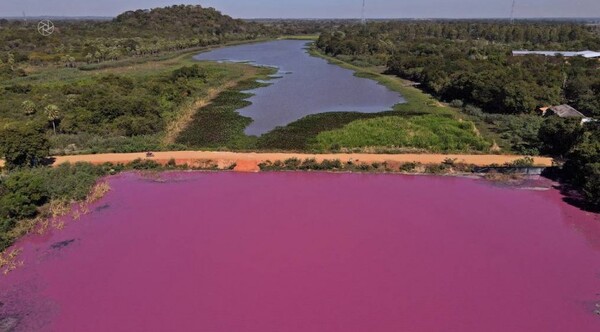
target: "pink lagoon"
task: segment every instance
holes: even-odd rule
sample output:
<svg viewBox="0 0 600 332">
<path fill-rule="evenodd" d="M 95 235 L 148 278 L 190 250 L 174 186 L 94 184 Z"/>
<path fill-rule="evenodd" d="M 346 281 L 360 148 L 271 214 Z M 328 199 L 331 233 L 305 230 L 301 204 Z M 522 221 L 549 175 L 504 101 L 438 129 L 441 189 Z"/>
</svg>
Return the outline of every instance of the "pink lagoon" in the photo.
<svg viewBox="0 0 600 332">
<path fill-rule="evenodd" d="M 0 329 L 19 331 L 198 331 L 223 332 L 308 331 L 505 332 L 558 331 L 600 332 L 600 219 L 563 202 L 558 190 L 535 191 L 496 186 L 482 180 L 446 177 L 310 173 L 165 173 L 158 179 L 128 173 L 109 178 L 112 191 L 78 221 L 68 221 L 66 227 L 41 236 L 30 235 L 14 246 L 22 249 L 23 266 L 0 279 Z"/>
</svg>

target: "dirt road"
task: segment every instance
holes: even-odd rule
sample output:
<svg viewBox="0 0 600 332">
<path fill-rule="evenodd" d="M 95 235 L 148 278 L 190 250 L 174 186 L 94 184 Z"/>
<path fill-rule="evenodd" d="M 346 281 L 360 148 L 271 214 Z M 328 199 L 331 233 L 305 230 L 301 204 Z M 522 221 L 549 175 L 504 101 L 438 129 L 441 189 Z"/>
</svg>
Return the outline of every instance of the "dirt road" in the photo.
<svg viewBox="0 0 600 332">
<path fill-rule="evenodd" d="M 393 162 L 415 162 L 425 164 L 438 164 L 449 158 L 454 159 L 458 162 L 480 166 L 488 166 L 494 164 L 502 165 L 523 158 L 523 156 L 507 155 L 457 155 L 435 154 L 312 154 L 290 153 L 248 153 L 193 151 L 176 151 L 172 152 L 155 152 L 151 159 L 164 164 L 173 158 L 179 164 L 192 164 L 202 161 L 210 160 L 221 164 L 236 163 L 240 165 L 239 170 L 252 171 L 257 169 L 257 164 L 266 161 L 286 160 L 291 158 L 304 159 L 313 158 L 320 162 L 325 159 L 345 162 L 351 160 L 356 163 Z M 94 164 L 100 164 L 108 162 L 115 163 L 127 163 L 139 159 L 146 159 L 146 153 L 124 153 L 122 154 L 106 154 L 63 156 L 56 157 L 54 165 L 66 163 L 87 162 Z M 537 166 L 552 166 L 552 158 L 536 157 L 533 162 Z M 0 160 L 0 165 L 4 164 Z"/>
</svg>

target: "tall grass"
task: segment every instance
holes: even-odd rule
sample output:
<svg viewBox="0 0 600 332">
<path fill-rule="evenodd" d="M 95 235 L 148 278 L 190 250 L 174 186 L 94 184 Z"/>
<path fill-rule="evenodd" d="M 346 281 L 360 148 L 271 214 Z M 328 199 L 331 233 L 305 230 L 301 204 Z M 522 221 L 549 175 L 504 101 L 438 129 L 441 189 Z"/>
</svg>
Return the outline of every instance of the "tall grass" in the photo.
<svg viewBox="0 0 600 332">
<path fill-rule="evenodd" d="M 432 115 L 410 117 L 390 116 L 352 122 L 340 129 L 320 133 L 316 139 L 315 148 L 323 150 L 330 150 L 334 147 L 353 148 L 378 147 L 406 147 L 422 149 L 435 152 L 458 152 L 489 151 L 490 144 L 476 133 L 474 125 L 470 122 L 460 121 L 448 116 Z"/>
</svg>

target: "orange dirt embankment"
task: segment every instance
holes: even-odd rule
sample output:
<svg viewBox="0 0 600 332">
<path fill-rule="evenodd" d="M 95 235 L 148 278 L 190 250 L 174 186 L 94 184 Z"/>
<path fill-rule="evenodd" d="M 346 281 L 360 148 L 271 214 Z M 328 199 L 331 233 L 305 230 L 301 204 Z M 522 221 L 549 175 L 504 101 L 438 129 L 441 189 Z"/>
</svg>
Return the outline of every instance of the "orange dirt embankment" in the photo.
<svg viewBox="0 0 600 332">
<path fill-rule="evenodd" d="M 236 163 L 236 169 L 242 171 L 258 171 L 258 164 L 267 161 L 282 161 L 292 158 L 303 159 L 315 159 L 319 162 L 326 160 L 339 160 L 343 162 L 352 161 L 356 163 L 368 163 L 366 164 L 389 162 L 405 163 L 412 162 L 424 164 L 439 164 L 448 159 L 453 159 L 458 163 L 464 163 L 478 166 L 503 165 L 523 158 L 523 156 L 511 155 L 487 155 L 433 154 L 315 154 L 289 153 L 248 153 L 226 152 L 192 151 L 175 151 L 171 152 L 155 152 L 154 157 L 149 159 L 162 163 L 166 163 L 173 158 L 178 165 L 187 164 L 193 166 L 211 161 L 224 167 Z M 100 164 L 108 162 L 115 163 L 129 163 L 137 159 L 147 159 L 145 153 L 123 153 L 121 154 L 106 154 L 63 156 L 57 156 L 54 165 L 66 163 L 87 162 L 94 164 Z M 533 163 L 537 166 L 549 167 L 553 165 L 552 158 L 535 157 Z M 4 164 L 0 160 L 0 165 Z"/>
</svg>

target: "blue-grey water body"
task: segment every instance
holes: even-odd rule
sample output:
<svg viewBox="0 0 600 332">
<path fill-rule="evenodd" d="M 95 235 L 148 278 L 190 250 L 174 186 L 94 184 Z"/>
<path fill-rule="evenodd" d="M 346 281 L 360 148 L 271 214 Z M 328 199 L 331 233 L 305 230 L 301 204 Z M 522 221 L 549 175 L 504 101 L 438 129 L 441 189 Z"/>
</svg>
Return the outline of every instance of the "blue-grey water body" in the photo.
<svg viewBox="0 0 600 332">
<path fill-rule="evenodd" d="M 242 114 L 255 120 L 245 130 L 247 135 L 261 135 L 270 131 L 278 126 L 284 126 L 311 114 L 330 112 L 353 112 L 374 113 L 390 110 L 395 104 L 405 102 L 401 95 L 372 80 L 355 77 L 354 72 L 329 63 L 323 59 L 311 56 L 307 52 L 307 42 L 295 40 L 274 41 L 221 48 L 195 56 L 196 60 L 247 62 L 258 65 L 278 67 L 279 71 L 276 78 L 271 81 L 272 85 L 252 90 L 253 96 L 248 99 L 253 104 L 238 111 Z"/>
</svg>

